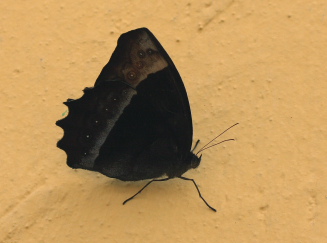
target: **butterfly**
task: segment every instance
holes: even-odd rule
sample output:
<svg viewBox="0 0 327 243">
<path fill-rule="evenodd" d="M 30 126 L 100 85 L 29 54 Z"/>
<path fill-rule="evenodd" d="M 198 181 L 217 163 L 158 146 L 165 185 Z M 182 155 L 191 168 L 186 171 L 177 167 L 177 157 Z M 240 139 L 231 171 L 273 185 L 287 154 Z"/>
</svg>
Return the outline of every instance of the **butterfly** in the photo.
<svg viewBox="0 0 327 243">
<path fill-rule="evenodd" d="M 147 28 L 140 28 L 123 34 L 119 37 L 116 49 L 96 80 L 94 87 L 84 89 L 84 95 L 78 99 L 69 99 L 64 103 L 69 109 L 68 115 L 55 123 L 64 130 L 64 136 L 56 145 L 67 153 L 67 165 L 74 169 L 79 168 L 99 172 L 109 177 L 125 181 L 134 181 L 152 179 L 137 193 L 132 197 L 126 200 L 123 204 L 132 199 L 151 183 L 155 181 L 165 181 L 176 177 L 185 180 L 189 180 L 193 182 L 201 198 L 208 207 L 214 211 L 217 211 L 208 204 L 202 196 L 194 180 L 186 177 L 182 176 L 188 170 L 199 166 L 201 158 L 191 151 L 193 133 L 191 111 L 186 91 L 181 78 L 174 64 L 155 36 Z"/>
</svg>

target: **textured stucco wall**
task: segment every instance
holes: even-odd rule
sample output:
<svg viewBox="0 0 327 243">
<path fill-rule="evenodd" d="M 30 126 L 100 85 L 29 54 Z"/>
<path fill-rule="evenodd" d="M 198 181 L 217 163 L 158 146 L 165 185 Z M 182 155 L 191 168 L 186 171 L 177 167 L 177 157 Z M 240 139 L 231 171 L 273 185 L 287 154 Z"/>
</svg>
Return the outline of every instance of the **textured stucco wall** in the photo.
<svg viewBox="0 0 327 243">
<path fill-rule="evenodd" d="M 327 243 L 327 151 L 327 106 L 327 2 L 323 0 L 311 1 L 303 0 L 285 1 L 275 0 L 163 1 L 54 1 L 29 1 L 17 0 L 13 1 L 0 1 L 0 74 L 1 78 L 0 155 L 0 242 L 80 242 L 236 242 L 266 242 Z M 120 204 L 140 188 L 145 182 L 123 183 L 89 171 L 74 171 L 65 165 L 66 154 L 55 146 L 63 131 L 54 124 L 66 109 L 62 102 L 69 98 L 80 98 L 84 87 L 93 85 L 97 76 L 115 48 L 117 39 L 121 33 L 143 26 L 148 27 L 156 36 L 173 59 L 185 83 L 192 108 L 194 127 L 194 140 L 207 141 L 235 122 L 241 123 L 221 138 L 236 138 L 237 142 L 229 142 L 205 152 L 200 167 L 185 174 L 197 181 L 204 196 L 219 212 L 213 213 L 201 202 L 192 184 L 178 179 L 152 185 L 141 196 L 124 206 Z"/>
</svg>

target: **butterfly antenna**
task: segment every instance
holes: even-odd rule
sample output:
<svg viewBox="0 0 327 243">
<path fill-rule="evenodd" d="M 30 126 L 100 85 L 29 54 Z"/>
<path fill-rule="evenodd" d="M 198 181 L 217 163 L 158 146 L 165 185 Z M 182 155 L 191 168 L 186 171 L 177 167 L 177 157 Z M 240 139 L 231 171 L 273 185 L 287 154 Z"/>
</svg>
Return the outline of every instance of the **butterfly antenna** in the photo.
<svg viewBox="0 0 327 243">
<path fill-rule="evenodd" d="M 221 142 L 214 145 L 212 145 L 208 147 L 207 146 L 223 134 L 229 130 L 233 127 L 239 124 L 240 123 L 235 123 L 235 124 L 231 126 L 225 130 L 217 136 L 202 147 L 196 154 L 196 155 L 202 151 L 208 148 L 219 144 L 226 141 L 234 140 L 235 139 L 231 139 L 225 140 Z"/>
<path fill-rule="evenodd" d="M 144 187 L 131 197 L 127 199 L 123 202 L 123 206 L 124 205 L 129 201 L 133 199 L 133 198 L 139 194 L 148 186 L 153 182 L 156 181 L 166 181 L 172 178 L 165 178 L 163 179 L 154 179 L 147 183 Z"/>
<path fill-rule="evenodd" d="M 184 180 L 192 181 L 198 192 L 199 196 L 208 207 L 215 212 L 217 211 L 217 210 L 208 204 L 201 194 L 201 193 L 195 181 L 193 180 L 195 179 L 192 179 L 180 176 L 181 177 L 177 177 Z"/>
<path fill-rule="evenodd" d="M 231 141 L 235 141 L 235 139 L 227 139 L 225 140 L 224 140 L 220 142 L 209 146 L 210 147 L 202 148 L 202 149 L 198 151 L 198 153 L 210 148 L 220 144 L 224 142 Z"/>
</svg>

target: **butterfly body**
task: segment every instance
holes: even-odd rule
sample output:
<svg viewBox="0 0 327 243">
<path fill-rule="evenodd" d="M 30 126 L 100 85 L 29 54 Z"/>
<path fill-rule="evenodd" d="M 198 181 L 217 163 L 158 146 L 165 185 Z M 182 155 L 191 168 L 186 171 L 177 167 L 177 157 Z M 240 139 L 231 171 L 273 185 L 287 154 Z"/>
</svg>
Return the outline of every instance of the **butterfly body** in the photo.
<svg viewBox="0 0 327 243">
<path fill-rule="evenodd" d="M 79 99 L 65 102 L 69 109 L 69 115 L 61 120 L 57 121 L 57 125 L 64 129 L 64 137 L 56 145 L 67 153 L 67 165 L 73 168 L 80 168 L 99 172 L 107 176 L 125 181 L 133 181 L 156 178 L 166 175 L 168 178 L 181 177 L 186 171 L 199 165 L 200 159 L 191 150 L 193 132 L 191 113 L 186 91 L 180 76 L 169 56 L 149 30 L 142 28 L 125 33 L 119 38 L 117 46 L 108 63 L 103 69 L 96 81 L 95 86 L 84 90 L 84 95 Z"/>
</svg>

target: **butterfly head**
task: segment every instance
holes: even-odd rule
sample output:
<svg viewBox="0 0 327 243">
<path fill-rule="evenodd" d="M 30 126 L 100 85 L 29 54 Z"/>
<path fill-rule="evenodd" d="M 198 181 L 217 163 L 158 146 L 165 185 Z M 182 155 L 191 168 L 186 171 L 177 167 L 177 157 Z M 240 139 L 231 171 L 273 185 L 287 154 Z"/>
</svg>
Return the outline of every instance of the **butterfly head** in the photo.
<svg viewBox="0 0 327 243">
<path fill-rule="evenodd" d="M 201 159 L 202 155 L 199 156 L 199 157 L 196 155 L 192 153 L 191 152 L 191 157 L 190 161 L 191 161 L 190 165 L 191 166 L 189 167 L 194 169 L 198 167 L 201 161 Z"/>
</svg>

